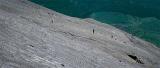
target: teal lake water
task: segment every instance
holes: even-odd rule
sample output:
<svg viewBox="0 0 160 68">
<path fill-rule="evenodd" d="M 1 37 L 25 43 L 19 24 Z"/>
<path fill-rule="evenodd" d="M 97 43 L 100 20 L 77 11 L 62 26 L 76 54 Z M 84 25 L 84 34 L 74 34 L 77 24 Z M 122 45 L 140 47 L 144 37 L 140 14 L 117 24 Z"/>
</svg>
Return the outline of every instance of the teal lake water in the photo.
<svg viewBox="0 0 160 68">
<path fill-rule="evenodd" d="M 56 11 L 70 16 L 82 18 L 92 18 L 102 22 L 105 23 L 112 25 L 129 33 L 133 35 L 143 39 L 152 43 L 160 47 L 160 0 L 121 0 L 31 0 L 31 1 L 44 6 L 48 8 L 52 9 Z"/>
</svg>

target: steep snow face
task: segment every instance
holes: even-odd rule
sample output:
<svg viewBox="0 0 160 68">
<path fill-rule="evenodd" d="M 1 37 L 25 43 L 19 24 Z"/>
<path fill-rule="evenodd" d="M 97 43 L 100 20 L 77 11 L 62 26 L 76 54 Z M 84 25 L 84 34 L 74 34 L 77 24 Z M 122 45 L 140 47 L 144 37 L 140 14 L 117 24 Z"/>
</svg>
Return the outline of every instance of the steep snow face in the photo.
<svg viewBox="0 0 160 68">
<path fill-rule="evenodd" d="M 26 0 L 0 0 L 0 67 L 3 68 L 159 68 L 160 62 L 160 49 L 156 47 L 152 44 L 130 35 L 125 32 L 118 29 L 109 25 L 101 23 L 92 19 L 81 19 L 67 16 L 48 9 L 32 3 Z"/>
</svg>

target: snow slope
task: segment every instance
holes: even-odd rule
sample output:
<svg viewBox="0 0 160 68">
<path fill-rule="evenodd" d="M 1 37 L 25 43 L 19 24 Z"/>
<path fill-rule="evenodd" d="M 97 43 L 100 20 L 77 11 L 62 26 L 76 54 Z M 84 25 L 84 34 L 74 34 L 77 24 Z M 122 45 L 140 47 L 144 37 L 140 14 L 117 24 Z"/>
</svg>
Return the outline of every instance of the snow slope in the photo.
<svg viewBox="0 0 160 68">
<path fill-rule="evenodd" d="M 0 0 L 0 67 L 3 68 L 160 68 L 160 49 L 156 47 L 152 44 L 135 37 L 112 26 L 105 24 L 99 22 L 92 19 L 81 19 L 67 16 L 48 9 L 38 5 L 30 2 L 26 0 Z"/>
</svg>

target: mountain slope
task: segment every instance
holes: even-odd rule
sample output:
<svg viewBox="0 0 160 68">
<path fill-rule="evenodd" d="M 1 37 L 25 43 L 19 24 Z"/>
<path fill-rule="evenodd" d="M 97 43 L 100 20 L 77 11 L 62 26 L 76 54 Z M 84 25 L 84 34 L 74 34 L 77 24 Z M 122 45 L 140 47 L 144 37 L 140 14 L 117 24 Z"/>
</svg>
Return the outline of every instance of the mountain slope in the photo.
<svg viewBox="0 0 160 68">
<path fill-rule="evenodd" d="M 160 49 L 156 47 L 152 44 L 144 41 L 116 28 L 106 24 L 101 23 L 92 19 L 81 19 L 67 16 L 37 5 L 26 0 L 0 0 L 0 67 L 3 68 L 159 68 L 160 62 Z"/>
</svg>

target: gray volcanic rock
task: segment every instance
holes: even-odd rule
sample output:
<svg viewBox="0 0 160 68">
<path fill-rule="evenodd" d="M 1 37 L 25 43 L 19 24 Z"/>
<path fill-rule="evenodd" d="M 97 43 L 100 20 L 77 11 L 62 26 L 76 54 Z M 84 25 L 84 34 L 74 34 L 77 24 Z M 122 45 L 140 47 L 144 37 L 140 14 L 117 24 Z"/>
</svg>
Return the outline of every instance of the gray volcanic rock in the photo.
<svg viewBox="0 0 160 68">
<path fill-rule="evenodd" d="M 101 23 L 92 19 L 81 19 L 67 16 L 37 5 L 26 0 L 0 0 L 0 68 L 160 68 L 160 49 L 156 47 L 152 44 L 142 40 L 129 34 L 114 27 L 106 24 Z"/>
</svg>

